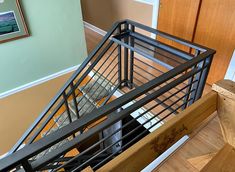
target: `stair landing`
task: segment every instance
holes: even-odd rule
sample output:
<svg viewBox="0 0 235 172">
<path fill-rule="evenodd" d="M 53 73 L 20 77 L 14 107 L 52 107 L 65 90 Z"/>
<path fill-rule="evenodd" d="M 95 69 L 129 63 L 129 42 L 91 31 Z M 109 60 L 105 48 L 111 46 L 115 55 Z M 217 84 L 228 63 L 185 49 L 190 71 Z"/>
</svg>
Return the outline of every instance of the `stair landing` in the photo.
<svg viewBox="0 0 235 172">
<path fill-rule="evenodd" d="M 180 148 L 174 153 L 158 167 L 153 170 L 155 172 L 173 172 L 177 171 L 184 172 L 197 172 L 201 170 L 215 155 L 221 148 L 225 145 L 220 127 L 219 120 L 217 116 L 215 116 L 215 118 L 211 120 L 208 124 L 197 133 L 187 142 Z"/>
</svg>

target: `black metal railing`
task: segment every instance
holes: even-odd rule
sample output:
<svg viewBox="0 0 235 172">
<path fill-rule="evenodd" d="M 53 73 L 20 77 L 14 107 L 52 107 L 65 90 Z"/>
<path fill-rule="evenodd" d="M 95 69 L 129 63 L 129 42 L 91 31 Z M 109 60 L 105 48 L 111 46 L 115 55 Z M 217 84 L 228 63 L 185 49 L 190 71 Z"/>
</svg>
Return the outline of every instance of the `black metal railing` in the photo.
<svg viewBox="0 0 235 172">
<path fill-rule="evenodd" d="M 0 171 L 5 171 L 23 169 L 27 171 L 50 170 L 79 171 L 90 165 L 95 170 L 96 170 L 145 136 L 163 125 L 176 114 L 183 110 L 201 97 L 202 93 L 212 60 L 215 51 L 210 49 L 167 34 L 148 27 L 130 20 L 127 20 L 116 23 L 93 52 L 89 56 L 58 93 L 48 106 L 27 131 L 13 148 L 8 156 L 0 161 Z M 163 43 L 159 41 L 158 37 L 162 37 L 177 43 L 188 47 L 190 51 L 184 51 L 172 46 Z M 157 39 L 153 39 L 148 36 L 142 34 L 142 30 L 146 32 L 156 34 Z M 19 149 L 22 145 L 26 145 L 23 148 Z"/>
</svg>

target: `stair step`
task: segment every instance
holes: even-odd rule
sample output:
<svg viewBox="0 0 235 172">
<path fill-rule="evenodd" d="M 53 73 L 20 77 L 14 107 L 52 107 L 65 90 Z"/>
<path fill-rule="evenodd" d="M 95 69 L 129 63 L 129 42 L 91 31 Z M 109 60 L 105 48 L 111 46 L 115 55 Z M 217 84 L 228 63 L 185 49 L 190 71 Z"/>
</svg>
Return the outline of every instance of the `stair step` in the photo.
<svg viewBox="0 0 235 172">
<path fill-rule="evenodd" d="M 82 91 L 82 93 L 87 95 L 85 97 L 85 95 L 75 98 L 78 103 L 77 107 L 79 112 L 79 117 L 80 117 L 89 113 L 96 108 L 96 106 L 94 102 L 99 100 L 109 95 L 111 88 L 112 87 L 108 86 L 107 85 L 108 89 L 104 88 L 102 85 L 97 82 L 93 81 L 86 85 L 78 88 Z M 42 133 L 42 137 L 44 137 L 52 133 L 60 128 L 61 128 L 69 124 L 70 122 L 69 118 L 68 113 L 69 112 L 65 111 L 59 116 L 54 118 L 55 123 L 56 121 L 57 127 L 52 128 L 48 131 Z M 66 139 L 56 144 L 47 150 L 46 150 L 35 156 L 35 160 L 36 159 L 40 158 L 54 150 L 58 148 L 70 140 Z M 71 100 L 67 103 L 69 103 L 70 113 L 72 121 L 74 121 L 78 119 L 76 113 L 75 105 L 74 104 L 73 100 Z"/>
<path fill-rule="evenodd" d="M 79 97 L 76 98 L 76 99 L 78 103 L 77 107 L 79 111 L 79 115 L 80 117 L 89 113 L 96 108 L 96 104 L 95 106 L 94 103 L 91 102 L 87 97 L 83 96 Z M 70 106 L 75 113 L 75 107 L 73 101 L 72 103 L 71 101 Z"/>
<path fill-rule="evenodd" d="M 223 172 L 233 172 L 235 171 L 235 167 L 234 163 L 235 161 L 235 148 L 229 144 L 227 143 L 226 143 L 223 148 L 219 150 L 219 151 L 212 159 L 209 163 L 205 165 L 201 171 L 202 172 L 214 172 L 218 171 Z"/>
<path fill-rule="evenodd" d="M 63 114 L 55 118 L 54 119 L 54 120 L 59 128 L 61 128 L 69 124 L 70 123 L 67 111 L 66 110 Z M 71 111 L 70 112 L 72 121 L 73 121 L 77 120 L 77 116 Z"/>
<path fill-rule="evenodd" d="M 92 81 L 87 84 L 87 85 L 79 87 L 79 90 L 84 94 L 90 99 L 94 102 L 98 101 L 105 97 L 106 97 L 110 94 L 111 90 L 111 86 L 108 84 L 105 85 L 105 87 L 101 84 L 97 82 L 99 81 Z"/>
<path fill-rule="evenodd" d="M 86 97 L 82 96 L 81 97 L 77 97 L 76 99 L 78 103 L 77 109 L 78 107 L 79 115 L 80 117 L 89 113 L 94 109 L 97 107 L 92 103 Z M 58 127 L 61 128 L 69 124 L 70 123 L 67 111 L 66 110 L 63 114 L 55 118 L 54 119 L 54 120 L 57 124 Z M 73 101 L 70 101 L 69 104 L 71 117 L 72 121 L 78 120 L 77 119 L 75 107 Z"/>
<path fill-rule="evenodd" d="M 41 136 L 42 137 L 43 137 L 52 133 L 56 131 L 57 130 L 59 129 L 54 127 L 52 128 L 47 131 L 42 133 Z"/>
<path fill-rule="evenodd" d="M 37 159 L 41 158 L 49 153 L 54 150 L 59 148 L 59 147 L 63 145 L 69 141 L 68 139 L 64 139 L 66 140 L 62 140 L 62 141 L 57 143 L 48 149 L 42 152 L 35 156 L 36 157 L 32 159 Z"/>
</svg>

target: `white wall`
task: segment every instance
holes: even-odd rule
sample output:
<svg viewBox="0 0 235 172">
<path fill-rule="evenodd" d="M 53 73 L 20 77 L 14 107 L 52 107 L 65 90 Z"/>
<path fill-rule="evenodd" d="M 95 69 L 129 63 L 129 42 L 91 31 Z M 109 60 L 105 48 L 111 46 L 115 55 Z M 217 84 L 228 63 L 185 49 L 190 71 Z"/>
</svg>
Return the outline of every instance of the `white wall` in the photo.
<svg viewBox="0 0 235 172">
<path fill-rule="evenodd" d="M 234 52 L 230 62 L 230 64 L 227 70 L 225 77 L 225 79 L 227 79 L 235 81 L 235 49 Z"/>
</svg>

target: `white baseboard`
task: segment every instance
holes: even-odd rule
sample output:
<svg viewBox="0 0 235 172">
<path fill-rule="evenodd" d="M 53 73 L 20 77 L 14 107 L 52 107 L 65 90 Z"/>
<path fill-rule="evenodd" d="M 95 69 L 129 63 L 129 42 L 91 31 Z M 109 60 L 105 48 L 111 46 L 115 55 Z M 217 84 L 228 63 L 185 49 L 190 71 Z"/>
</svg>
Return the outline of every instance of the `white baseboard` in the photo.
<svg viewBox="0 0 235 172">
<path fill-rule="evenodd" d="M 84 26 L 89 29 L 92 30 L 97 33 L 103 36 L 105 36 L 107 32 L 91 24 L 87 22 L 83 21 L 84 22 Z"/>
<path fill-rule="evenodd" d="M 80 64 L 72 67 L 70 67 L 66 69 L 53 74 L 42 78 L 26 84 L 15 88 L 5 92 L 1 93 L 0 94 L 0 99 L 1 99 L 16 93 L 27 89 L 35 86 L 46 82 L 50 80 L 54 79 L 61 76 L 74 71 L 80 66 Z"/>
</svg>

